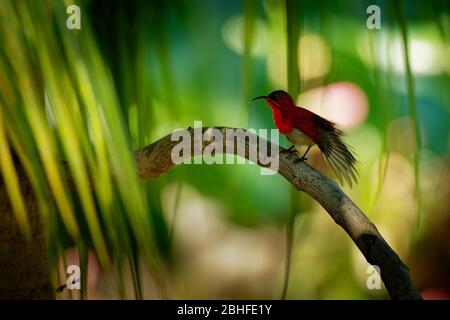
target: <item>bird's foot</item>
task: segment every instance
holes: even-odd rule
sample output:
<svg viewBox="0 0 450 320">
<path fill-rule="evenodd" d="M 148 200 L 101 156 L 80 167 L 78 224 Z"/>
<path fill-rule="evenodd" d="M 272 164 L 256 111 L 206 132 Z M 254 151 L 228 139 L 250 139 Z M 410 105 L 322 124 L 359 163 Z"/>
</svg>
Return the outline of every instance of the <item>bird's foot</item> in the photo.
<svg viewBox="0 0 450 320">
<path fill-rule="evenodd" d="M 304 156 L 300 158 L 294 160 L 294 164 L 305 161 L 309 160 L 308 159 L 308 158 Z"/>
<path fill-rule="evenodd" d="M 281 150 L 280 153 L 281 155 L 281 153 L 294 154 L 298 155 L 299 154 L 298 150 L 296 150 L 296 149 L 292 147 L 294 146 L 290 147 L 291 148 Z"/>
</svg>

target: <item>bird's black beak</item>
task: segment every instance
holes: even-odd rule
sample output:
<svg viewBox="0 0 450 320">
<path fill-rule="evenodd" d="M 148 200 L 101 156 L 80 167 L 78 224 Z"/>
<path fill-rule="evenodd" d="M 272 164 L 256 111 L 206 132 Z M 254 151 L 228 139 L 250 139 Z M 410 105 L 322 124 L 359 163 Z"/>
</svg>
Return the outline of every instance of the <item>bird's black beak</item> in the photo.
<svg viewBox="0 0 450 320">
<path fill-rule="evenodd" d="M 269 99 L 269 97 L 267 96 L 259 96 L 254 98 L 253 97 L 252 102 L 259 99 Z"/>
</svg>

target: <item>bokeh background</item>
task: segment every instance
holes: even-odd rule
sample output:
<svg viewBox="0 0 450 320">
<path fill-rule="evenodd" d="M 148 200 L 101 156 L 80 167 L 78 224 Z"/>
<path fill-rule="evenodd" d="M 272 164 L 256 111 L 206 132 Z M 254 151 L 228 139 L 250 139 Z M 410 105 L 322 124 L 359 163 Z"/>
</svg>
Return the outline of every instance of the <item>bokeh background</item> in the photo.
<svg viewBox="0 0 450 320">
<path fill-rule="evenodd" d="M 376 225 L 384 237 L 410 268 L 412 277 L 426 299 L 450 299 L 450 141 L 450 7 L 448 1 L 279 1 L 275 0 L 213 1 L 198 0 L 156 1 L 0 1 L 0 134 L 2 143 L 19 157 L 35 190 L 47 240 L 54 287 L 64 283 L 66 265 L 81 264 L 88 299 L 137 298 L 198 298 L 388 299 L 386 289 L 369 289 L 366 282 L 373 272 L 354 244 L 317 203 L 296 191 L 280 175 L 261 176 L 257 165 L 180 165 L 156 181 L 139 181 L 134 170 L 132 152 L 179 128 L 192 127 L 195 120 L 210 125 L 250 128 L 274 128 L 271 111 L 263 102 L 250 103 L 251 98 L 279 89 L 289 90 L 299 104 L 338 124 L 347 134 L 347 141 L 358 153 L 359 184 L 344 190 Z M 28 221 L 20 191 L 12 183 L 10 191 L 16 202 L 16 216 L 26 233 Z M 68 30 L 66 8 L 73 3 L 81 7 L 81 30 Z M 368 29 L 366 7 L 375 4 L 381 9 L 381 29 Z M 73 174 L 77 192 L 65 189 L 62 162 L 66 163 Z M 316 148 L 309 155 L 309 163 L 331 177 L 331 171 L 323 164 Z M 80 299 L 79 292 L 64 289 L 57 297 Z M 2 173 L 15 171 L 3 160 Z M 86 172 L 94 178 L 92 187 Z M 282 138 L 282 146 L 290 145 Z"/>
</svg>

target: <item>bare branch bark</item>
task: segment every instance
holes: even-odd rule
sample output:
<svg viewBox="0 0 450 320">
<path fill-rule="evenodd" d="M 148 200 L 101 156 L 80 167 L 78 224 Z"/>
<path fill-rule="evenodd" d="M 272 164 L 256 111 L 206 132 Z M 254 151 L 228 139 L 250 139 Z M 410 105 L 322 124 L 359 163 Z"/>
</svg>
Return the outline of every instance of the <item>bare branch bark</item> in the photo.
<svg viewBox="0 0 450 320">
<path fill-rule="evenodd" d="M 392 299 L 421 299 L 422 297 L 412 281 L 407 267 L 395 252 L 382 237 L 375 226 L 342 190 L 336 183 L 311 167 L 306 162 L 294 162 L 297 156 L 287 153 L 279 153 L 279 168 L 278 172 L 298 190 L 307 193 L 317 201 L 329 214 L 333 219 L 351 238 L 370 264 L 380 267 L 381 277 Z M 138 173 L 141 179 L 155 179 L 175 166 L 171 159 L 172 149 L 179 141 L 171 141 L 171 135 L 167 135 L 159 140 L 135 152 L 135 157 Z M 236 148 L 237 143 L 231 139 L 226 138 L 224 127 L 206 127 L 201 129 L 203 133 L 214 128 L 220 130 L 223 135 L 223 150 L 227 150 L 226 146 L 233 143 L 234 147 L 233 153 L 248 159 L 249 151 L 258 152 L 259 145 L 250 144 L 245 140 L 245 152 Z M 192 150 L 192 156 L 201 155 L 203 150 L 208 143 L 202 142 L 202 148 Z M 193 146 L 194 140 L 193 129 L 190 129 Z M 263 166 L 262 162 L 267 163 L 258 159 L 258 165 Z M 264 139 L 259 138 L 260 143 L 267 143 Z M 274 144 L 268 143 L 273 149 Z"/>
</svg>

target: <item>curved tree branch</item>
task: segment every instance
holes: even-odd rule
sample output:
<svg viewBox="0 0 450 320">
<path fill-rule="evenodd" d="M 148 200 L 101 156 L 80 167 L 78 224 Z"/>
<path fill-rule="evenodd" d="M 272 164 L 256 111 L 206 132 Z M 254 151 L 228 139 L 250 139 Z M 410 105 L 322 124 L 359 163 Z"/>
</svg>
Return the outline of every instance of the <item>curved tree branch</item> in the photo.
<svg viewBox="0 0 450 320">
<path fill-rule="evenodd" d="M 296 162 L 297 156 L 289 153 L 279 153 L 279 173 L 298 190 L 305 192 L 315 199 L 329 214 L 333 219 L 351 238 L 370 264 L 380 267 L 381 277 L 392 299 L 421 299 L 421 296 L 412 281 L 407 267 L 395 252 L 382 237 L 375 226 L 342 190 L 336 183 L 311 167 L 306 162 Z M 157 141 L 135 152 L 135 157 L 138 173 L 141 179 L 155 179 L 175 166 L 171 159 L 172 148 L 180 142 L 171 140 L 170 134 Z M 259 137 L 259 143 L 251 144 L 248 139 L 229 137 L 225 136 L 225 130 L 235 128 L 215 127 L 207 127 L 199 129 L 208 135 L 211 130 L 216 129 L 220 130 L 223 137 L 223 150 L 227 150 L 226 146 L 235 145 L 232 153 L 249 159 L 250 152 L 258 152 L 260 145 L 268 144 L 268 149 L 276 147 L 283 149 Z M 201 148 L 192 148 L 192 156 L 201 155 L 208 142 L 201 141 Z M 194 129 L 189 128 L 192 145 L 194 145 Z M 256 163 L 261 166 L 266 166 L 264 159 L 258 158 Z M 245 146 L 244 150 L 238 149 L 236 144 L 240 140 Z M 254 136 L 251 132 L 245 131 L 248 136 Z"/>
</svg>

